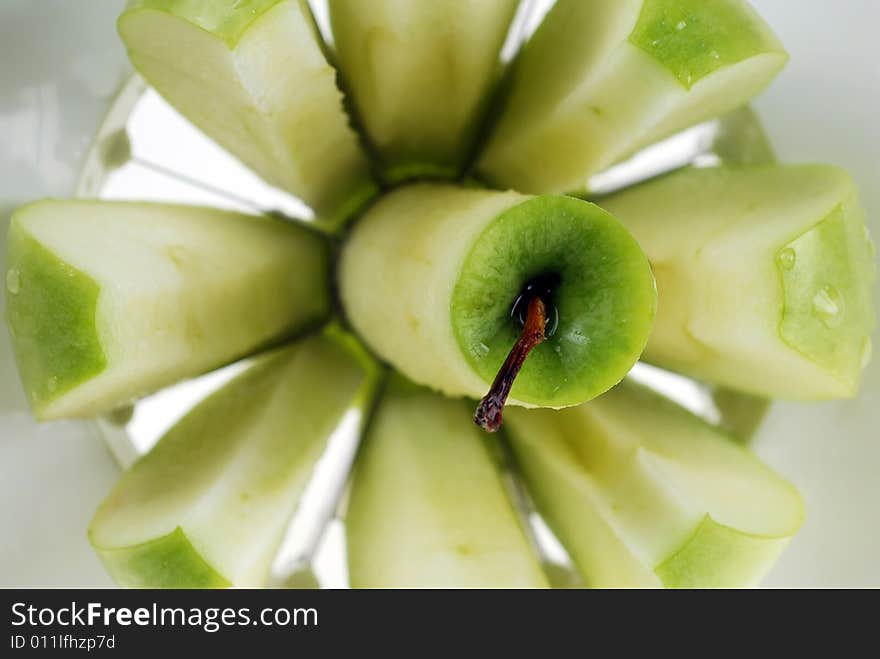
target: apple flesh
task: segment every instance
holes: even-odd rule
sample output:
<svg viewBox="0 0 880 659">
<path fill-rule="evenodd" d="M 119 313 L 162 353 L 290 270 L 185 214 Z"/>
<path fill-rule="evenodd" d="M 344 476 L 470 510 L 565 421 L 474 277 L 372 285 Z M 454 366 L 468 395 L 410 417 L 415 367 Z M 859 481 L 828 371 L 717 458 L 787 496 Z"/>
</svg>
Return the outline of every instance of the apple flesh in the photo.
<svg viewBox="0 0 880 659">
<path fill-rule="evenodd" d="M 327 246 L 318 234 L 281 220 L 194 207 L 159 204 L 47 200 L 28 205 L 15 212 L 9 229 L 6 315 L 21 379 L 38 419 L 94 415 L 106 412 L 181 379 L 201 374 L 322 322 L 330 313 Z"/>
<path fill-rule="evenodd" d="M 562 411 L 510 409 L 506 427 L 517 462 L 540 512 L 563 543 L 588 585 L 595 587 L 744 587 L 757 585 L 802 523 L 803 505 L 796 489 L 723 433 L 651 391 L 627 381 L 595 401 Z"/>
<path fill-rule="evenodd" d="M 349 412 L 364 418 L 377 387 L 378 367 L 353 342 L 334 333 L 319 334 L 257 358 L 248 370 L 197 406 L 161 439 L 154 449 L 127 471 L 96 513 L 89 530 L 90 540 L 111 575 L 121 585 L 135 587 L 189 587 L 264 586 L 268 581 L 271 564 L 298 500 L 332 432 Z"/>
<path fill-rule="evenodd" d="M 590 177 L 648 145 L 689 126 L 741 106 L 765 87 L 782 68 L 788 57 L 769 28 L 743 0 L 558 0 L 515 62 L 498 122 L 477 164 L 478 175 L 496 185 L 534 193 L 583 191 Z"/>
<path fill-rule="evenodd" d="M 135 67 L 164 98 L 205 133 L 273 185 L 286 189 L 310 205 L 327 228 L 334 228 L 355 212 L 377 192 L 369 165 L 345 112 L 333 69 L 327 61 L 306 0 L 134 0 L 119 19 L 119 31 Z"/>
<path fill-rule="evenodd" d="M 578 404 L 605 391 L 621 380 L 640 355 L 650 331 L 655 305 L 655 287 L 648 263 L 635 241 L 614 218 L 591 203 L 563 196 L 527 197 L 516 193 L 470 189 L 438 184 L 418 184 L 399 189 L 380 199 L 357 224 L 344 248 L 340 260 L 340 294 L 350 322 L 380 356 L 412 380 L 454 396 L 483 397 L 522 329 L 510 313 L 519 295 L 530 282 L 543 279 L 550 282 L 548 338 L 531 352 L 514 385 L 510 403 L 556 407 Z"/>
<path fill-rule="evenodd" d="M 445 0 L 418 2 L 395 0 L 334 0 L 329 6 L 338 65 L 357 115 L 381 163 L 386 179 L 393 182 L 416 177 L 456 177 L 461 171 L 468 156 L 500 71 L 499 53 L 518 5 L 518 0 L 485 0 L 473 3 Z"/>
<path fill-rule="evenodd" d="M 472 424 L 467 403 L 450 400 L 396 378 L 389 385 L 372 419 L 354 475 L 346 519 L 350 586 L 358 588 L 450 587 L 499 588 L 547 587 L 547 583 L 500 476 L 499 467 L 485 436 Z"/>
<path fill-rule="evenodd" d="M 713 137 L 711 152 L 718 160 L 718 164 L 735 165 L 748 165 L 769 164 L 777 161 L 775 151 L 756 112 L 750 107 L 744 107 L 719 118 L 718 132 Z"/>
<path fill-rule="evenodd" d="M 601 203 L 632 231 L 651 261 L 659 292 L 658 316 L 644 358 L 651 363 L 709 382 L 772 398 L 819 399 L 855 396 L 871 350 L 870 336 L 875 324 L 872 296 L 875 268 L 873 251 L 854 183 L 845 172 L 829 166 L 765 166 L 689 169 L 604 199 Z"/>
</svg>

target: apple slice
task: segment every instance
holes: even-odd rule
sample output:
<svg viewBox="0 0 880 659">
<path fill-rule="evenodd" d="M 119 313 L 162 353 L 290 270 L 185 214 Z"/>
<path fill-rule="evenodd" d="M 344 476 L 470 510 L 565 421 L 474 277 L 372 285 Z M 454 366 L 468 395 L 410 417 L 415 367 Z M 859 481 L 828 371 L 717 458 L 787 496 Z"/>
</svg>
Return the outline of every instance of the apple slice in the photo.
<svg viewBox="0 0 880 659">
<path fill-rule="evenodd" d="M 346 519 L 350 586 L 360 588 L 443 587 L 546 587 L 547 582 L 501 479 L 497 462 L 485 437 L 471 422 L 465 402 L 449 400 L 395 377 L 389 385 L 372 420 L 355 470 Z"/>
<path fill-rule="evenodd" d="M 478 174 L 497 185 L 534 193 L 582 191 L 589 177 L 648 145 L 679 130 L 741 106 L 765 87 L 782 68 L 788 58 L 775 36 L 744 0 L 558 0 L 516 61 L 500 118 L 478 163 Z"/>
<path fill-rule="evenodd" d="M 107 411 L 184 378 L 198 375 L 322 322 L 330 313 L 327 246 L 319 235 L 287 221 L 194 207 L 158 204 L 47 200 L 28 205 L 16 211 L 9 230 L 6 315 L 23 384 L 38 419 L 93 415 Z"/>
<path fill-rule="evenodd" d="M 371 178 L 368 162 L 348 121 L 335 80 L 335 73 L 323 54 L 321 41 L 306 0 L 133 0 L 119 19 L 119 31 L 135 67 L 166 100 L 209 136 L 270 183 L 285 189 L 311 205 L 325 226 L 332 229 L 355 212 L 378 191 Z"/>
<path fill-rule="evenodd" d="M 718 118 L 718 129 L 713 137 L 711 149 L 708 159 L 711 163 L 713 157 L 717 159 L 717 164 L 738 165 L 748 165 L 769 164 L 777 162 L 775 151 L 756 112 L 751 107 L 745 106 Z"/>
<path fill-rule="evenodd" d="M 465 3 L 454 0 L 433 0 L 429 2 L 402 2 L 398 0 L 333 0 L 329 6 L 338 64 L 358 117 L 381 161 L 387 179 L 393 182 L 420 176 L 453 178 L 459 174 L 470 151 L 490 96 L 500 72 L 499 53 L 518 5 L 518 0 L 487 0 Z"/>
<path fill-rule="evenodd" d="M 871 353 L 870 335 L 876 323 L 871 292 L 875 273 L 873 249 L 853 182 L 845 172 L 829 166 L 766 166 L 686 170 L 602 200 L 602 204 L 629 228 L 650 257 L 660 297 L 657 320 L 645 354 L 646 361 L 710 382 L 773 398 L 818 399 L 854 396 L 858 391 L 861 373 Z"/>
<path fill-rule="evenodd" d="M 192 587 L 265 586 L 273 559 L 298 500 L 329 437 L 347 413 L 359 414 L 363 420 L 376 388 L 379 369 L 353 340 L 334 329 L 257 358 L 248 370 L 200 404 L 170 430 L 149 454 L 136 463 L 123 477 L 98 510 L 89 529 L 90 540 L 111 575 L 120 585 L 138 587 Z"/>
<path fill-rule="evenodd" d="M 561 411 L 539 410 L 510 410 L 507 427 L 513 450 L 538 509 L 566 547 L 587 583 L 594 587 L 741 587 L 757 585 L 802 523 L 803 504 L 795 488 L 721 432 L 662 397 L 628 381 L 602 397 L 582 406 Z"/>
<path fill-rule="evenodd" d="M 547 339 L 531 351 L 512 389 L 512 403 L 558 407 L 578 404 L 603 392 L 621 380 L 638 358 L 650 332 L 655 302 L 654 284 L 648 263 L 635 241 L 614 218 L 589 202 L 566 197 L 527 197 L 516 193 L 470 189 L 438 184 L 416 184 L 396 190 L 382 198 L 359 220 L 342 252 L 340 264 L 340 294 L 351 323 L 379 355 L 412 380 L 454 396 L 483 396 L 521 331 L 517 301 L 535 286 L 547 305 Z"/>
</svg>

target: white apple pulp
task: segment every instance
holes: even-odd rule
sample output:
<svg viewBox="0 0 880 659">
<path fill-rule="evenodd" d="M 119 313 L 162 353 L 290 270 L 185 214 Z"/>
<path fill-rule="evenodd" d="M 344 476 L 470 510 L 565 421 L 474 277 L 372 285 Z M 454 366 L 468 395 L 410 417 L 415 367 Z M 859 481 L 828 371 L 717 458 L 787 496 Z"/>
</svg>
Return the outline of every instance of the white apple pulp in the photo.
<svg viewBox="0 0 880 659">
<path fill-rule="evenodd" d="M 462 401 L 452 400 L 402 381 L 392 381 L 379 403 L 354 474 L 346 521 L 350 577 L 352 587 L 547 587 L 546 579 L 504 487 L 497 458 L 493 456 L 486 436 L 471 421 L 468 406 Z"/>
<path fill-rule="evenodd" d="M 37 415 L 45 419 L 105 413 L 165 386 L 221 366 L 324 320 L 331 309 L 327 281 L 328 253 L 321 237 L 288 221 L 190 206 L 142 203 L 49 200 L 28 205 L 17 212 L 12 223 L 8 283 L 16 282 L 6 309 L 21 374 Z M 56 318 L 74 308 L 77 319 L 64 328 Z"/>
<path fill-rule="evenodd" d="M 197 406 L 162 438 L 156 447 L 126 473 L 96 513 L 90 528 L 90 539 L 110 572 L 121 585 L 158 587 L 265 586 L 286 527 L 331 436 L 349 410 L 360 410 L 359 433 L 377 386 L 378 370 L 369 358 L 333 334 L 313 336 L 255 360 L 246 371 Z"/>
<path fill-rule="evenodd" d="M 167 100 L 208 135 L 268 181 L 305 200 L 329 228 L 335 228 L 378 191 L 370 176 L 370 167 L 346 116 L 333 67 L 327 62 L 307 3 L 302 0 L 278 0 L 262 2 L 255 18 L 251 6 L 224 8 L 229 2 L 217 3 L 222 21 L 204 17 L 192 3 L 139 0 L 120 17 L 119 30 L 134 66 Z"/>
<path fill-rule="evenodd" d="M 803 505 L 796 490 L 729 437 L 656 394 L 627 382 L 596 400 L 564 411 L 510 409 L 507 427 L 517 461 L 539 509 L 567 547 L 588 585 L 600 587 L 709 587 L 756 586 L 802 523 Z"/>
</svg>

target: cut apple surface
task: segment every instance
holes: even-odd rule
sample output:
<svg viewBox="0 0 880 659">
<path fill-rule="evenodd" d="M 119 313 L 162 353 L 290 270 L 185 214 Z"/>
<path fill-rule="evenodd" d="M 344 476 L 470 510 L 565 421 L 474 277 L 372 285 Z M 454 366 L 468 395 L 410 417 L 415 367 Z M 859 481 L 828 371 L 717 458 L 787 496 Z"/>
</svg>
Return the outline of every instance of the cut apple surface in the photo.
<svg viewBox="0 0 880 659">
<path fill-rule="evenodd" d="M 770 164 L 776 162 L 776 153 L 756 112 L 750 107 L 746 106 L 719 118 L 717 131 L 713 137 L 712 146 L 712 155 L 718 158 L 718 164 L 733 165 L 747 165 Z"/>
<path fill-rule="evenodd" d="M 434 184 L 417 184 L 387 194 L 360 219 L 342 253 L 340 268 L 340 292 L 349 320 L 375 351 L 409 378 L 453 396 L 482 397 L 521 331 L 515 312 L 517 298 L 532 284 L 545 289 L 548 312 L 547 339 L 531 352 L 513 387 L 511 402 L 533 406 L 560 407 L 577 404 L 604 392 L 622 379 L 639 356 L 650 332 L 655 303 L 654 283 L 647 261 L 635 241 L 613 217 L 589 202 L 566 197 L 528 197 L 512 192 L 497 192 Z"/>
<path fill-rule="evenodd" d="M 558 0 L 516 61 L 506 89 L 506 100 L 477 168 L 479 175 L 497 185 L 534 193 L 583 191 L 589 177 L 652 143 L 679 130 L 741 106 L 766 86 L 784 65 L 788 57 L 769 28 L 744 0 Z"/>
<path fill-rule="evenodd" d="M 376 193 L 369 165 L 345 113 L 334 69 L 328 64 L 306 0 L 134 0 L 119 19 L 119 31 L 135 67 L 177 110 L 267 181 L 294 194 L 314 208 L 320 222 L 331 229 L 350 216 Z"/>
<path fill-rule="evenodd" d="M 510 410 L 506 427 L 518 464 L 538 508 L 570 553 L 588 585 L 596 587 L 743 587 L 757 585 L 802 523 L 803 505 L 796 489 L 723 433 L 653 392 L 627 381 L 597 400 L 568 410 Z"/>
<path fill-rule="evenodd" d="M 479 2 L 462 2 L 458 0 L 432 0 L 428 2 L 413 2 L 405 0 L 332 0 L 329 7 L 339 67 L 361 123 L 380 160 L 387 179 L 394 181 L 419 176 L 455 178 L 463 168 L 500 72 L 499 53 L 518 5 L 518 0 L 483 0 Z"/>
<path fill-rule="evenodd" d="M 350 580 L 353 587 L 546 587 L 547 582 L 501 479 L 498 462 L 487 443 L 488 439 L 472 424 L 466 403 L 447 399 L 395 377 L 389 385 L 371 422 L 353 479 L 346 521 Z"/>
<path fill-rule="evenodd" d="M 872 245 L 854 184 L 847 174 L 830 166 L 765 166 L 686 170 L 604 199 L 601 203 L 631 230 L 651 260 L 659 292 L 657 320 L 645 353 L 646 361 L 709 382 L 769 397 L 796 399 L 818 399 L 854 396 L 858 391 L 861 373 L 870 356 L 875 316 L 871 291 L 875 273 Z"/>
<path fill-rule="evenodd" d="M 349 339 L 332 332 L 314 336 L 260 357 L 241 375 L 199 405 L 169 431 L 149 454 L 133 465 L 98 510 L 90 526 L 89 538 L 113 578 L 121 585 L 137 587 L 190 587 L 265 586 L 272 562 L 300 496 L 330 436 L 347 414 L 358 414 L 362 426 L 377 386 L 379 368 Z"/>
<path fill-rule="evenodd" d="M 36 415 L 42 419 L 92 415 L 107 411 L 181 379 L 198 375 L 322 322 L 330 312 L 327 247 L 320 236 L 291 222 L 195 207 L 158 204 L 46 200 L 23 207 L 14 214 L 9 232 L 6 316 L 22 381 Z"/>
</svg>

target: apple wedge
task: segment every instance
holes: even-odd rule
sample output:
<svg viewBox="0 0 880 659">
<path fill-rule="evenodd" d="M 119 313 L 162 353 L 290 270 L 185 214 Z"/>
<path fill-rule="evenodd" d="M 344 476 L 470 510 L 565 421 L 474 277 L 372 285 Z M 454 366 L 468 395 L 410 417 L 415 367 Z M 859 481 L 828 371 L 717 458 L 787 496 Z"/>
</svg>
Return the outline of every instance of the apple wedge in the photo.
<svg viewBox="0 0 880 659">
<path fill-rule="evenodd" d="M 166 100 L 199 128 L 269 182 L 301 198 L 314 209 L 322 225 L 333 229 L 354 213 L 377 192 L 368 163 L 345 113 L 334 70 L 328 63 L 306 0 L 133 0 L 119 19 L 118 29 L 135 67 Z"/>
<path fill-rule="evenodd" d="M 761 91 L 783 67 L 788 57 L 773 33 L 744 0 L 558 0 L 515 62 L 499 119 L 477 166 L 478 175 L 496 185 L 533 193 L 583 191 L 590 176 L 629 156 L 641 148 L 696 123 L 737 108 Z"/>
<path fill-rule="evenodd" d="M 657 319 L 644 358 L 651 363 L 709 382 L 768 397 L 806 400 L 855 396 L 859 388 L 861 373 L 871 354 L 871 334 L 875 324 L 872 293 L 875 270 L 873 248 L 853 181 L 845 172 L 829 166 L 767 166 L 689 169 L 601 200 L 603 207 L 616 215 L 633 233 L 651 261 L 659 293 Z"/>
<path fill-rule="evenodd" d="M 518 0 L 484 0 L 466 3 L 455 0 L 432 0 L 428 2 L 411 2 L 396 0 L 332 0 L 329 7 L 338 65 L 359 119 L 382 164 L 386 179 L 393 182 L 421 176 L 452 178 L 460 173 L 471 151 L 476 134 L 500 73 L 499 53 L 518 5 Z"/>
<path fill-rule="evenodd" d="M 346 520 L 350 583 L 354 588 L 453 587 L 511 588 L 544 587 L 548 584 L 502 482 L 497 461 L 488 444 L 488 438 L 472 424 L 466 403 L 447 399 L 395 377 L 387 387 L 368 430 L 353 478 Z"/>
<path fill-rule="evenodd" d="M 128 470 L 94 516 L 89 532 L 90 540 L 110 574 L 121 585 L 133 587 L 213 587 L 266 585 L 272 562 L 300 496 L 331 434 L 347 414 L 359 414 L 363 424 L 377 386 L 379 369 L 351 338 L 334 329 L 257 358 L 249 369 L 200 404 L 170 430 L 149 453 Z"/>
<path fill-rule="evenodd" d="M 94 415 L 105 412 L 176 381 L 206 372 L 320 323 L 329 315 L 328 249 L 319 234 L 281 220 L 194 207 L 159 204 L 45 200 L 22 207 L 14 214 L 9 231 L 6 316 L 22 381 L 38 419 Z"/>
<path fill-rule="evenodd" d="M 518 464 L 537 507 L 568 550 L 588 585 L 595 587 L 745 587 L 757 585 L 802 523 L 803 505 L 796 489 L 723 433 L 651 391 L 627 381 L 595 401 L 568 410 L 510 410 L 506 428 Z"/>
<path fill-rule="evenodd" d="M 417 184 L 395 190 L 378 201 L 357 224 L 342 251 L 339 274 L 340 294 L 351 324 L 380 356 L 412 380 L 454 396 L 483 397 L 522 329 L 516 314 L 517 302 L 533 285 L 542 289 L 548 313 L 547 338 L 531 352 L 513 386 L 511 402 L 533 406 L 561 407 L 581 403 L 609 389 L 623 378 L 641 354 L 651 327 L 655 302 L 655 287 L 648 263 L 635 241 L 612 216 L 590 203 L 565 196 L 526 197 L 517 193 L 469 189 L 439 184 Z"/>
</svg>

